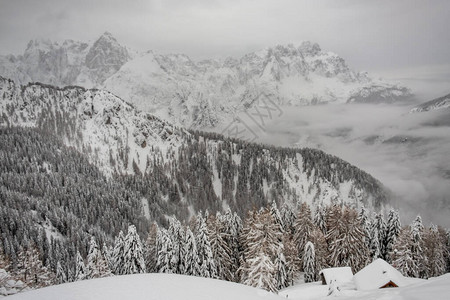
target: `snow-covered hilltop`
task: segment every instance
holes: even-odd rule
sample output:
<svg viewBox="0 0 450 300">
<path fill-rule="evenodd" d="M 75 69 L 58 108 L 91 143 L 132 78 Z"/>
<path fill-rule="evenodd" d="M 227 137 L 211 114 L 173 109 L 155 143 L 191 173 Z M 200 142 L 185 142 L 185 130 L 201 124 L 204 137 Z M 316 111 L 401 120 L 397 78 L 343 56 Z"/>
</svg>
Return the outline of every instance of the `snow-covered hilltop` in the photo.
<svg viewBox="0 0 450 300">
<path fill-rule="evenodd" d="M 137 54 L 120 45 L 110 33 L 105 33 L 91 45 L 85 43 L 68 40 L 60 44 L 47 41 L 31 41 L 23 55 L 15 56 L 11 55 L 0 57 L 0 75 L 10 78 L 22 84 L 36 81 L 59 86 L 72 85 L 80 85 L 89 88 L 93 87 L 106 89 L 134 104 L 140 109 L 151 112 L 174 123 L 188 127 L 207 128 L 219 127 L 230 120 L 236 112 L 250 107 L 255 100 L 262 94 L 278 105 L 308 105 L 322 103 L 336 103 L 359 102 L 365 103 L 392 102 L 407 98 L 411 95 L 408 89 L 379 80 L 373 79 L 366 74 L 352 71 L 343 59 L 334 53 L 323 51 L 316 43 L 304 42 L 299 45 L 280 45 L 247 54 L 240 58 L 228 58 L 224 60 L 205 60 L 197 62 L 182 54 L 158 54 L 151 51 Z"/>
</svg>

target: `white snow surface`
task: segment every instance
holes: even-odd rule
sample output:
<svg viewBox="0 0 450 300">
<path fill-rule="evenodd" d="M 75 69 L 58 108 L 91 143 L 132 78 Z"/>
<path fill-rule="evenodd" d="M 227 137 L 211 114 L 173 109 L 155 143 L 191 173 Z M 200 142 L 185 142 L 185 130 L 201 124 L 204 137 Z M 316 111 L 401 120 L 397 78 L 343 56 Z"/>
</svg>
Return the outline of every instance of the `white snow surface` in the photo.
<svg viewBox="0 0 450 300">
<path fill-rule="evenodd" d="M 333 281 L 334 282 L 343 283 L 347 282 L 352 281 L 353 277 L 353 275 L 352 271 L 350 267 L 338 267 L 334 268 L 327 268 L 320 271 L 320 273 L 324 275 L 327 284 L 329 284 Z"/>
<path fill-rule="evenodd" d="M 445 300 L 449 299 L 450 291 L 450 273 L 438 277 L 427 280 L 415 280 L 413 284 L 404 287 L 379 289 L 363 291 L 355 290 L 342 290 L 337 296 L 327 296 L 328 292 L 328 286 L 317 282 L 305 284 L 301 284 L 284 289 L 279 292 L 279 296 L 293 300 L 304 300 L 335 299 L 344 300 L 349 299 L 358 300 L 356 299 L 371 300 L 379 299 L 386 300 L 425 300 L 429 299 L 436 300 Z"/>
<path fill-rule="evenodd" d="M 383 286 L 391 281 L 400 287 L 409 285 L 415 282 L 418 279 L 408 278 L 404 277 L 401 273 L 384 260 L 379 258 L 371 263 L 354 275 L 354 281 L 358 290 L 370 290 L 377 289 Z"/>
<path fill-rule="evenodd" d="M 276 295 L 263 290 L 235 283 L 211 279 L 189 276 L 170 274 L 136 274 L 134 275 L 116 276 L 112 277 L 81 281 L 53 286 L 11 296 L 7 299 L 36 300 L 86 300 L 90 299 L 95 300 L 165 300 L 237 300 L 241 299 L 250 300 L 262 300 L 281 299 Z"/>
</svg>

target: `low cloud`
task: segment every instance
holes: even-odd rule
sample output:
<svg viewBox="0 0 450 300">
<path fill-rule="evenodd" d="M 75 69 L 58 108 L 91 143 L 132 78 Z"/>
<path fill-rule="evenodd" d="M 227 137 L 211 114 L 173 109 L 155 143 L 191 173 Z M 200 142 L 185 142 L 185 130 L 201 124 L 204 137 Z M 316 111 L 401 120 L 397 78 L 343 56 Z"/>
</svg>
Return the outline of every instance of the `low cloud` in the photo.
<svg viewBox="0 0 450 300">
<path fill-rule="evenodd" d="M 265 132 L 256 128 L 260 142 L 278 145 L 319 148 L 328 153 L 338 156 L 368 172 L 378 179 L 394 193 L 393 205 L 402 209 L 403 223 L 409 223 L 418 214 L 422 215 L 426 224 L 433 222 L 450 227 L 450 162 L 448 158 L 450 151 L 450 126 L 431 126 L 436 119 L 450 118 L 450 111 L 446 110 L 414 114 L 409 114 L 410 106 L 380 105 L 325 105 L 293 108 L 284 108 L 282 117 L 275 119 L 264 128 Z"/>
</svg>

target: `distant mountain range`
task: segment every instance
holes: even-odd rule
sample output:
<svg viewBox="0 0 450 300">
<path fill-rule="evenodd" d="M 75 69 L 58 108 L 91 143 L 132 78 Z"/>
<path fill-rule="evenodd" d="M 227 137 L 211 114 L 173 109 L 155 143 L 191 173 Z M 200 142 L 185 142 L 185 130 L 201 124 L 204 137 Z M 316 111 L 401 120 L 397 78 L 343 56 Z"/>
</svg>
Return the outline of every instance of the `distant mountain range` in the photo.
<svg viewBox="0 0 450 300">
<path fill-rule="evenodd" d="M 439 109 L 450 108 L 450 94 L 443 96 L 421 104 L 413 108 L 410 112 L 413 113 L 430 111 Z"/>
<path fill-rule="evenodd" d="M 60 43 L 38 40 L 30 41 L 23 55 L 16 56 L 12 55 L 0 56 L 0 76 L 13 79 L 17 83 L 41 82 L 61 87 L 69 85 L 77 85 L 89 88 L 99 88 L 107 90 L 135 105 L 139 109 L 152 113 L 175 124 L 193 128 L 213 128 L 222 127 L 235 117 L 236 113 L 253 106 L 262 95 L 276 105 L 310 105 L 326 103 L 368 103 L 393 102 L 408 98 L 412 95 L 407 88 L 369 77 L 367 73 L 355 72 L 348 67 L 344 59 L 333 53 L 322 51 L 318 44 L 305 41 L 299 45 L 280 45 L 247 54 L 240 58 L 227 58 L 223 60 L 204 60 L 196 62 L 182 54 L 161 55 L 151 51 L 139 53 L 121 45 L 117 41 L 110 33 L 105 33 L 92 44 L 70 40 Z"/>
</svg>

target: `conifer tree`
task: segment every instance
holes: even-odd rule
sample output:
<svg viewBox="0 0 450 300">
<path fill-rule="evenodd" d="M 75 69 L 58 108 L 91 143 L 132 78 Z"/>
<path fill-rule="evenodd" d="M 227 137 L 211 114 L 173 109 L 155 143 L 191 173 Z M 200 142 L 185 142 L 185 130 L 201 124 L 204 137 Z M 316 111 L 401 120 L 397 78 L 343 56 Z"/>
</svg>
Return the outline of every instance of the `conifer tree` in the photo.
<svg viewBox="0 0 450 300">
<path fill-rule="evenodd" d="M 17 278 L 21 280 L 29 287 L 38 288 L 47 286 L 52 285 L 56 281 L 55 274 L 45 266 L 43 264 L 39 257 L 39 253 L 37 247 L 33 245 L 28 245 L 27 248 L 20 251 L 17 258 L 18 264 L 12 275 Z"/>
<path fill-rule="evenodd" d="M 166 229 L 161 229 L 158 233 L 158 250 L 156 268 L 157 272 L 162 273 L 174 273 L 177 271 L 172 269 L 171 259 L 175 255 L 173 247 L 172 240 L 169 233 Z"/>
<path fill-rule="evenodd" d="M 264 289 L 268 291 L 274 292 L 276 291 L 277 283 L 275 272 L 275 267 L 272 261 L 268 255 L 261 249 L 257 254 L 257 255 L 247 260 L 248 268 L 249 272 L 245 279 L 243 283 L 244 284 L 258 288 Z"/>
<path fill-rule="evenodd" d="M 113 270 L 112 270 L 115 275 L 121 275 L 125 274 L 124 271 L 124 257 L 125 253 L 124 246 L 124 238 L 123 233 L 124 232 L 120 231 L 118 237 L 116 237 L 115 244 L 113 251 L 112 259 L 113 263 Z"/>
<path fill-rule="evenodd" d="M 329 261 L 332 266 L 350 266 L 354 272 L 360 270 L 367 263 L 368 250 L 364 241 L 364 234 L 356 211 L 345 206 L 343 212 L 339 207 L 334 206 L 329 217 L 327 233 L 326 239 L 329 246 Z"/>
<path fill-rule="evenodd" d="M 91 279 L 111 276 L 111 272 L 107 263 L 103 256 L 101 251 L 99 249 L 94 237 L 92 237 L 90 243 L 89 252 L 87 258 L 88 263 L 86 269 L 86 278 Z"/>
<path fill-rule="evenodd" d="M 208 232 L 214 259 L 216 264 L 217 270 L 218 279 L 233 281 L 232 264 L 233 264 L 232 255 L 232 251 L 227 242 L 230 240 L 230 234 L 227 230 L 227 224 L 225 220 L 219 212 L 216 217 L 210 215 L 207 222 Z"/>
<path fill-rule="evenodd" d="M 306 243 L 311 239 L 311 234 L 316 228 L 312 220 L 311 212 L 308 203 L 302 203 L 299 210 L 294 226 L 294 239 L 297 245 L 299 252 L 299 256 L 302 261 L 303 257 L 303 253 L 305 248 Z"/>
<path fill-rule="evenodd" d="M 321 230 L 323 234 L 326 234 L 326 211 L 322 204 L 318 204 L 318 205 L 316 208 L 314 218 L 314 224 Z"/>
<path fill-rule="evenodd" d="M 157 240 L 158 230 L 159 230 L 158 226 L 154 221 L 150 227 L 149 233 L 145 243 L 145 262 L 147 271 L 150 273 L 156 272 L 157 252 Z"/>
<path fill-rule="evenodd" d="M 67 281 L 67 276 L 62 267 L 60 262 L 58 260 L 57 264 L 56 275 L 56 283 L 59 284 L 66 283 Z"/>
<path fill-rule="evenodd" d="M 418 276 L 418 266 L 416 261 L 413 256 L 412 250 L 412 241 L 410 229 L 407 227 L 401 229 L 399 234 L 394 245 L 393 250 L 391 256 L 392 265 L 398 270 L 405 276 L 412 277 Z"/>
<path fill-rule="evenodd" d="M 425 253 L 427 265 L 425 266 L 428 277 L 436 277 L 446 273 L 446 264 L 444 252 L 445 250 L 445 246 L 437 227 L 434 224 L 430 229 L 426 230 L 424 236 L 424 243 Z"/>
<path fill-rule="evenodd" d="M 142 244 L 139 236 L 136 231 L 136 227 L 134 225 L 130 225 L 128 229 L 128 233 L 125 238 L 124 245 L 124 257 L 123 274 L 130 274 L 145 273 L 146 271 Z"/>
<path fill-rule="evenodd" d="M 303 262 L 304 277 L 305 283 L 314 282 L 315 280 L 316 269 L 315 266 L 315 254 L 314 245 L 309 241 L 308 241 L 305 246 Z"/>
<path fill-rule="evenodd" d="M 373 226 L 376 227 L 378 238 L 379 253 L 379 257 L 383 258 L 383 259 L 387 256 L 386 249 L 386 223 L 382 214 L 380 213 L 375 216 Z"/>
<path fill-rule="evenodd" d="M 209 278 L 217 278 L 217 268 L 214 259 L 209 238 L 208 236 L 206 222 L 200 215 L 197 219 L 198 224 L 197 230 L 197 234 L 196 238 L 200 270 L 199 276 Z"/>
<path fill-rule="evenodd" d="M 184 255 L 182 259 L 184 262 L 184 270 L 183 274 L 187 275 L 198 276 L 201 274 L 197 249 L 195 238 L 191 230 L 187 227 L 185 236 L 185 240 L 183 244 L 183 249 L 184 247 L 183 253 Z"/>
<path fill-rule="evenodd" d="M 427 264 L 426 257 L 423 252 L 423 234 L 424 228 L 421 217 L 418 215 L 411 225 L 411 242 L 412 240 L 411 249 L 412 257 L 415 262 L 417 269 L 413 270 L 414 277 L 428 278 L 426 267 Z"/>
<path fill-rule="evenodd" d="M 386 256 L 383 258 L 388 262 L 390 262 L 391 256 L 395 242 L 400 232 L 401 228 L 400 220 L 399 216 L 398 211 L 391 209 L 389 213 L 388 218 L 386 230 Z"/>
<path fill-rule="evenodd" d="M 294 224 L 296 217 L 296 216 L 292 208 L 288 203 L 284 202 L 281 208 L 280 213 L 283 225 L 284 225 L 284 231 L 288 232 L 292 234 L 294 231 Z"/>
<path fill-rule="evenodd" d="M 75 281 L 83 280 L 86 279 L 86 268 L 83 259 L 78 251 L 77 250 L 76 261 L 75 277 Z"/>
<path fill-rule="evenodd" d="M 279 290 L 289 286 L 288 268 L 287 265 L 286 259 L 283 253 L 284 251 L 283 246 L 281 243 L 277 251 L 277 255 L 275 261 L 275 268 L 276 274 L 277 290 Z"/>
<path fill-rule="evenodd" d="M 359 219 L 361 226 L 363 229 L 365 240 L 366 245 L 369 249 L 373 248 L 371 246 L 372 240 L 371 236 L 372 230 L 372 223 L 364 206 L 362 206 L 360 211 L 359 214 Z"/>
</svg>

